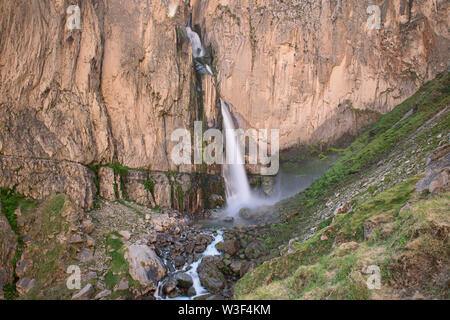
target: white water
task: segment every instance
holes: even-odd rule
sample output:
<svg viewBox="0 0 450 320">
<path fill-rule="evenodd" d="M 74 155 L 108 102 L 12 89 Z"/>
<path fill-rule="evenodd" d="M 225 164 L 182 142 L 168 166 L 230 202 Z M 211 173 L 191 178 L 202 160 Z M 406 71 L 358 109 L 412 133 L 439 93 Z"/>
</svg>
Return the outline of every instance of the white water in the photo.
<svg viewBox="0 0 450 320">
<path fill-rule="evenodd" d="M 226 150 L 227 160 L 223 167 L 224 172 L 223 172 L 226 188 L 227 206 L 227 210 L 228 215 L 235 215 L 241 209 L 245 207 L 250 207 L 254 202 L 255 198 L 252 194 L 244 166 L 245 161 L 240 148 L 238 140 L 234 134 L 235 128 L 232 117 L 225 102 L 221 99 L 221 107 L 225 132 L 226 144 Z"/>
<path fill-rule="evenodd" d="M 205 55 L 205 51 L 202 44 L 199 36 L 196 32 L 192 30 L 190 26 L 187 26 L 186 29 L 187 36 L 189 39 L 191 43 L 192 47 L 192 53 L 194 58 L 197 58 L 202 57 Z"/>
<path fill-rule="evenodd" d="M 192 277 L 194 290 L 195 288 L 196 295 L 192 297 L 183 297 L 183 296 L 172 299 L 170 298 L 162 298 L 161 293 L 163 281 L 160 282 L 157 289 L 155 293 L 155 298 L 161 300 L 192 300 L 197 297 L 203 295 L 208 294 L 208 291 L 201 284 L 200 279 L 198 273 L 198 268 L 203 259 L 208 256 L 214 256 L 221 255 L 219 251 L 216 249 L 216 245 L 224 240 L 223 237 L 223 232 L 219 230 L 213 241 L 206 249 L 201 256 L 200 259 L 188 266 L 186 266 L 179 272 L 184 272 Z M 185 270 L 189 268 L 186 272 Z"/>
</svg>

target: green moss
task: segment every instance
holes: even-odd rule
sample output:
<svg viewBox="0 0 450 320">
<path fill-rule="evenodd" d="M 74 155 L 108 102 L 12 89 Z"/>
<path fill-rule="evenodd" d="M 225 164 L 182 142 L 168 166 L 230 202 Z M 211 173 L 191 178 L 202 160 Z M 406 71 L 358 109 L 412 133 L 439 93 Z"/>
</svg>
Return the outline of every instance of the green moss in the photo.
<svg viewBox="0 0 450 320">
<path fill-rule="evenodd" d="M 365 222 L 369 217 L 385 214 L 390 214 L 394 217 L 398 215 L 399 211 L 410 198 L 414 190 L 418 178 L 413 178 L 399 184 L 392 188 L 381 193 L 373 199 L 355 207 L 351 212 L 337 216 L 332 224 L 330 218 L 319 226 L 324 228 L 307 241 L 296 245 L 294 253 L 266 262 L 240 280 L 235 287 L 236 297 L 241 298 L 261 298 L 260 292 L 265 291 L 264 298 L 270 298 L 268 284 L 278 282 L 274 287 L 279 289 L 280 286 L 284 288 L 284 298 L 295 299 L 302 298 L 308 292 L 313 292 L 319 298 L 352 299 L 365 299 L 369 297 L 368 292 L 361 280 L 354 279 L 354 272 L 360 270 L 365 253 L 369 251 L 368 247 L 361 247 L 361 251 L 353 251 L 349 254 L 340 252 L 339 246 L 332 246 L 337 240 L 341 243 L 353 241 L 364 242 L 363 227 Z M 385 261 L 385 256 L 379 254 L 380 264 Z M 327 288 L 334 288 L 331 293 L 323 292 Z M 385 247 L 390 246 L 383 243 Z M 326 234 L 326 238 L 321 237 Z"/>
<path fill-rule="evenodd" d="M 128 199 L 126 188 L 126 180 L 128 175 L 129 167 L 124 166 L 118 162 L 116 162 L 111 164 L 107 164 L 106 166 L 113 169 L 115 177 L 114 188 L 115 195 L 117 199 L 121 198 L 120 195 L 119 190 L 120 190 L 122 194 L 122 198 L 127 199 Z M 116 182 L 120 176 L 120 185 Z"/>
<path fill-rule="evenodd" d="M 143 184 L 146 190 L 151 193 L 151 194 L 154 200 L 155 198 L 154 192 L 155 182 L 150 178 L 147 179 L 147 180 L 143 182 Z"/>
</svg>

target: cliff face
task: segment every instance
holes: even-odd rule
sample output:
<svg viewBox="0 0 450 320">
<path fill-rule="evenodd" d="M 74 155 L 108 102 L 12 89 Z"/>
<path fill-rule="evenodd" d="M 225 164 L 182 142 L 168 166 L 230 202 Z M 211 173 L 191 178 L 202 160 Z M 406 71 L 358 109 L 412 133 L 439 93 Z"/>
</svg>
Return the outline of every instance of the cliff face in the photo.
<svg viewBox="0 0 450 320">
<path fill-rule="evenodd" d="M 218 76 L 219 90 L 224 99 L 233 105 L 233 111 L 243 127 L 280 128 L 280 144 L 283 149 L 299 143 L 306 144 L 332 143 L 345 134 L 356 134 L 360 128 L 377 117 L 377 113 L 385 113 L 414 93 L 424 82 L 433 78 L 437 72 L 447 69 L 449 58 L 449 1 L 418 1 L 396 0 L 391 1 L 323 0 L 284 1 L 270 0 L 245 0 L 241 1 L 195 0 L 193 4 L 194 10 L 194 22 L 200 26 L 206 43 L 210 43 L 215 50 L 215 60 Z M 380 7 L 381 29 L 371 29 L 372 20 L 368 21 L 373 14 L 367 14 L 368 7 L 374 4 Z"/>
<path fill-rule="evenodd" d="M 382 25 L 380 30 L 367 30 L 367 1 L 256 1 L 196 0 L 190 1 L 164 0 L 145 1 L 93 0 L 20 0 L 0 2 L 0 168 L 0 186 L 9 188 L 18 184 L 18 192 L 41 199 L 49 192 L 65 192 L 78 204 L 88 209 L 97 191 L 92 173 L 82 165 L 118 162 L 125 166 L 156 171 L 176 170 L 188 174 L 199 170 L 193 166 L 176 167 L 170 160 L 171 134 L 178 127 L 192 128 L 194 120 L 203 118 L 207 126 L 221 126 L 216 93 L 232 104 L 232 111 L 242 127 L 280 128 L 281 148 L 287 148 L 300 143 L 310 144 L 332 142 L 346 134 L 353 134 L 364 125 L 412 94 L 423 82 L 447 67 L 449 56 L 449 5 L 447 1 L 380 1 Z M 182 32 L 192 8 L 194 23 L 200 30 L 205 47 L 211 45 L 217 81 L 209 76 L 202 77 L 203 98 L 199 98 L 192 60 L 192 48 Z M 81 8 L 81 30 L 69 30 L 66 26 L 69 15 L 66 8 L 76 3 Z"/>
<path fill-rule="evenodd" d="M 0 96 L 1 110 L 0 151 L 5 155 L 75 161 L 86 164 L 95 162 L 116 160 L 130 167 L 163 170 L 171 169 L 166 157 L 171 131 L 188 123 L 192 114 L 188 111 L 191 82 L 191 65 L 190 48 L 186 44 L 182 53 L 177 51 L 176 25 L 184 25 L 186 18 L 180 13 L 175 20 L 167 18 L 168 9 L 164 1 L 126 1 L 78 1 L 81 11 L 81 30 L 70 30 L 66 27 L 67 9 L 74 1 L 34 1 L 3 1 L 0 5 L 2 35 L 0 49 L 1 79 Z M 178 11 L 182 13 L 186 8 L 182 5 Z"/>
</svg>

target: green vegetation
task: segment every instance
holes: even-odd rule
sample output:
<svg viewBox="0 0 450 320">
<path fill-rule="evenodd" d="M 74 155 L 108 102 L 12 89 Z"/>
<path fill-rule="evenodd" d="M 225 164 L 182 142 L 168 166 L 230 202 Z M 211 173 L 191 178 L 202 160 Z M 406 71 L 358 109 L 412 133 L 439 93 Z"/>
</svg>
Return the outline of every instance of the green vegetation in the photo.
<svg viewBox="0 0 450 320">
<path fill-rule="evenodd" d="M 129 294 L 128 291 L 114 291 L 114 289 L 119 282 L 124 278 L 128 279 L 128 284 L 136 288 L 140 288 L 140 283 L 132 279 L 129 273 L 129 265 L 127 261 L 124 257 L 125 249 L 122 242 L 121 237 L 117 232 L 113 232 L 107 235 L 106 242 L 107 255 L 111 258 L 110 263 L 110 268 L 105 277 L 105 283 L 108 289 L 114 292 L 110 298 L 114 299 L 125 294 Z"/>
<path fill-rule="evenodd" d="M 450 117 L 449 112 L 439 114 L 429 126 L 429 121 L 449 105 L 450 74 L 445 72 L 426 84 L 414 95 L 385 115 L 372 125 L 346 149 L 340 151 L 341 156 L 326 173 L 309 188 L 297 195 L 278 204 L 275 209 L 282 222 L 272 225 L 263 244 L 267 261 L 242 278 L 235 286 L 235 297 L 241 299 L 366 299 L 376 297 L 392 297 L 392 289 L 408 281 L 415 283 L 420 292 L 442 298 L 448 297 L 448 288 L 433 275 L 442 274 L 442 266 L 448 265 L 448 244 L 442 236 L 446 221 L 444 213 L 448 211 L 449 193 L 428 199 L 428 194 L 416 195 L 414 186 L 420 177 L 415 174 L 394 171 L 398 162 L 405 162 L 404 156 L 421 162 L 441 141 L 442 133 L 449 133 Z M 362 188 L 361 192 L 352 196 L 353 207 L 350 212 L 320 221 L 320 214 L 327 206 L 329 199 L 335 198 L 337 190 L 345 190 L 351 185 L 353 189 Z M 369 291 L 366 284 L 367 276 L 362 270 L 369 265 L 380 266 L 383 279 L 383 290 L 374 292 Z M 310 239 L 291 248 L 291 253 L 278 257 L 278 247 L 299 234 L 306 234 L 312 226 L 316 226 L 316 232 Z M 386 174 L 381 182 L 367 186 L 367 174 L 375 170 L 380 161 L 392 164 L 393 169 Z M 402 155 L 401 159 L 385 157 L 393 150 Z M 371 222 L 373 230 L 365 231 L 365 223 Z M 405 266 L 416 271 L 405 275 Z M 423 164 L 415 163 L 410 168 L 416 169 Z M 406 202 L 410 204 L 409 208 L 405 207 Z"/>
<path fill-rule="evenodd" d="M 114 190 L 116 198 L 121 198 L 119 190 L 121 191 L 122 195 L 123 198 L 128 199 L 125 184 L 126 179 L 128 175 L 129 168 L 120 164 L 119 162 L 115 162 L 117 163 L 107 164 L 106 166 L 113 169 L 114 171 L 115 178 L 114 185 Z M 117 182 L 120 177 L 120 187 Z"/>
<path fill-rule="evenodd" d="M 22 209 L 22 214 L 27 215 L 31 209 L 35 208 L 36 204 L 34 201 L 27 199 L 22 195 L 15 193 L 16 186 L 11 189 L 0 189 L 0 197 L 2 212 L 5 216 L 10 224 L 11 228 L 17 236 L 17 240 L 18 242 L 15 256 L 11 262 L 15 268 L 17 262 L 19 261 L 23 251 L 24 245 L 23 238 L 20 233 L 18 227 L 17 220 L 17 216 L 15 212 L 19 207 Z M 18 297 L 16 289 L 15 284 L 7 284 L 3 289 L 5 293 L 5 298 L 10 300 L 15 299 Z"/>
<path fill-rule="evenodd" d="M 153 199 L 155 198 L 154 191 L 155 183 L 153 179 L 149 178 L 147 180 L 143 182 L 145 189 L 152 195 Z"/>
<path fill-rule="evenodd" d="M 296 211 L 301 213 L 295 219 L 272 226 L 272 233 L 265 242 L 265 248 L 275 248 L 286 242 L 303 226 L 313 219 L 313 214 L 331 196 L 338 185 L 344 185 L 357 180 L 364 180 L 364 172 L 379 161 L 400 142 L 418 129 L 450 103 L 450 96 L 445 94 L 450 86 L 450 73 L 439 74 L 436 79 L 427 83 L 414 95 L 382 117 L 342 152 L 339 158 L 325 174 L 307 189 L 297 195 L 278 204 L 276 208 L 280 215 L 289 215 Z M 423 133 L 416 138 L 417 142 L 427 146 L 431 138 L 435 142 L 438 141 L 430 136 L 439 132 L 448 132 L 450 120 L 448 114 L 434 127 Z"/>
<path fill-rule="evenodd" d="M 51 299 L 58 299 L 69 298 L 70 292 L 65 288 L 64 281 L 66 277 L 65 270 L 61 270 L 60 265 L 69 265 L 74 262 L 75 248 L 71 245 L 67 243 L 63 244 L 55 240 L 55 235 L 69 232 L 70 226 L 65 217 L 66 213 L 76 210 L 64 194 L 51 196 L 46 200 L 35 210 L 26 217 L 26 224 L 32 226 L 29 235 L 34 240 L 27 244 L 26 253 L 26 258 L 34 262 L 27 273 L 36 280 L 36 286 L 22 299 L 38 299 L 40 293 L 44 288 L 53 287 L 52 291 L 47 292 L 46 298 Z"/>
<path fill-rule="evenodd" d="M 447 219 L 445 212 L 450 202 L 448 193 L 430 200 L 412 198 L 418 178 L 412 178 L 385 191 L 346 214 L 338 215 L 332 224 L 314 235 L 311 239 L 296 245 L 295 252 L 265 263 L 239 281 L 235 288 L 235 297 L 243 299 L 367 299 L 371 297 L 366 285 L 367 276 L 361 272 L 367 265 L 378 265 L 382 271 L 383 289 L 378 294 L 388 296 L 390 292 L 387 287 L 393 285 L 402 268 L 399 264 L 403 255 L 408 255 L 410 264 L 425 264 L 438 267 L 435 261 L 442 258 L 448 248 L 445 237 L 435 232 L 436 226 L 442 226 Z M 370 218 L 376 224 L 375 229 L 365 240 L 364 235 L 364 222 Z M 420 288 L 432 294 L 445 294 L 445 289 L 440 292 L 432 284 L 429 288 Z M 413 202 L 411 208 L 401 210 L 408 201 Z M 422 277 L 431 277 L 431 274 L 421 274 Z M 420 243 L 420 247 L 414 247 L 416 242 Z"/>
</svg>

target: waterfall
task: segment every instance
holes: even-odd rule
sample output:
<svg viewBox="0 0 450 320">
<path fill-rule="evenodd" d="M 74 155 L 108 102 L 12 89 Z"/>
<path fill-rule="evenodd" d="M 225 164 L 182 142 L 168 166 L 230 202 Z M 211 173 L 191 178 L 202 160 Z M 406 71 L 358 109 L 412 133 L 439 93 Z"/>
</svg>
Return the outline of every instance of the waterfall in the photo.
<svg viewBox="0 0 450 320">
<path fill-rule="evenodd" d="M 226 150 L 227 160 L 223 167 L 226 190 L 227 202 L 227 213 L 231 215 L 236 215 L 240 209 L 251 205 L 252 195 L 245 169 L 244 163 L 245 163 L 238 140 L 234 134 L 235 128 L 232 117 L 225 102 L 221 98 L 221 106 L 226 142 Z"/>
<path fill-rule="evenodd" d="M 202 57 L 205 55 L 205 51 L 202 44 L 199 36 L 196 32 L 192 30 L 190 26 L 187 26 L 186 29 L 187 36 L 192 45 L 192 53 L 194 58 L 197 58 Z"/>
</svg>

